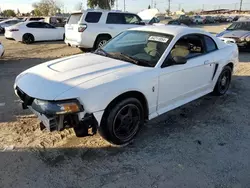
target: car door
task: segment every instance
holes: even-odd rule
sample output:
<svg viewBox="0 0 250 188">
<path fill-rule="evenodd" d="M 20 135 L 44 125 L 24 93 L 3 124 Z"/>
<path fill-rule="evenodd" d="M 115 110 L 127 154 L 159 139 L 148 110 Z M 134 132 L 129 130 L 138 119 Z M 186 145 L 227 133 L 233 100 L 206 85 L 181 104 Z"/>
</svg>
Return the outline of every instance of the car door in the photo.
<svg viewBox="0 0 250 188">
<path fill-rule="evenodd" d="M 207 53 L 205 44 L 203 36 L 199 35 L 188 35 L 179 39 L 164 62 L 160 71 L 159 78 L 159 92 L 157 110 L 159 114 L 161 114 L 184 104 L 200 97 L 210 92 L 211 92 L 212 79 L 215 68 L 214 57 Z M 188 61 L 184 64 L 178 65 L 171 59 L 175 56 L 180 56 L 185 57 Z"/>
<path fill-rule="evenodd" d="M 30 33 L 34 36 L 35 40 L 36 41 L 40 41 L 44 40 L 43 38 L 44 32 L 42 24 L 42 22 L 31 22 L 26 25 L 27 29 L 25 32 L 26 33 Z"/>
<path fill-rule="evenodd" d="M 41 22 L 42 28 L 44 32 L 42 38 L 43 36 L 43 40 L 57 40 L 59 39 L 59 35 L 60 33 L 55 27 L 50 24 L 43 22 Z"/>
</svg>

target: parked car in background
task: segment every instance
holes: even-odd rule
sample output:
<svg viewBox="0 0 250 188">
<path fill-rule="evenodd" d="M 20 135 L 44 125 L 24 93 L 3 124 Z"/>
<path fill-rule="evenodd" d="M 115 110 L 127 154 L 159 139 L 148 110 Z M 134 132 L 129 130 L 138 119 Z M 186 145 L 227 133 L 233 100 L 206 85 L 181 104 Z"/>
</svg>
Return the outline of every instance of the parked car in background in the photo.
<svg viewBox="0 0 250 188">
<path fill-rule="evenodd" d="M 232 17 L 227 17 L 226 20 L 228 22 L 233 22 L 234 18 Z"/>
<path fill-rule="evenodd" d="M 205 16 L 205 23 L 209 24 L 214 23 L 215 23 L 215 21 L 214 17 L 210 16 Z"/>
<path fill-rule="evenodd" d="M 218 34 L 217 33 L 217 37 L 227 38 L 234 39 L 236 42 L 238 46 L 238 47 L 243 48 L 249 48 L 250 50 L 250 20 L 245 20 L 247 21 L 240 21 L 234 22 L 225 30 Z"/>
<path fill-rule="evenodd" d="M 238 50 L 235 44 L 227 44 L 209 33 L 199 29 L 179 26 L 145 26 L 124 31 L 101 48 L 92 53 L 86 53 L 47 62 L 29 69 L 17 76 L 14 86 L 15 93 L 23 102 L 23 109 L 29 108 L 41 121 L 41 128 L 45 128 L 50 131 L 60 131 L 73 127 L 77 136 L 86 136 L 91 128 L 94 135 L 97 131 L 108 141 L 116 145 L 122 145 L 131 143 L 145 122 L 176 108 L 212 92 L 215 95 L 220 96 L 226 94 L 231 82 L 233 72 L 238 62 Z"/>
<path fill-rule="evenodd" d="M 194 16 L 193 17 L 193 23 L 198 24 L 204 24 L 205 23 L 205 19 L 201 16 L 200 15 L 196 15 Z"/>
<path fill-rule="evenodd" d="M 66 23 L 66 21 L 64 17 L 54 16 L 50 16 L 52 17 L 45 17 L 43 20 L 43 21 L 52 25 L 55 27 L 64 27 Z"/>
<path fill-rule="evenodd" d="M 29 22 L 25 22 L 14 25 L 6 28 L 5 37 L 8 39 L 12 39 L 28 44 L 32 43 L 36 41 L 40 41 L 59 40 L 64 40 L 65 33 L 65 29 L 60 27 L 61 28 L 57 28 L 45 22 L 35 21 L 27 21 Z"/>
<path fill-rule="evenodd" d="M 3 44 L 2 44 L 0 40 L 0 58 L 3 56 L 5 51 L 4 48 Z"/>
<path fill-rule="evenodd" d="M 139 16 L 135 14 L 126 12 L 117 11 L 97 10 L 93 10 L 91 9 L 86 11 L 72 13 L 65 27 L 65 43 L 71 46 L 75 46 L 83 50 L 87 48 L 88 49 L 96 49 L 103 46 L 108 41 L 115 36 L 121 32 L 127 29 L 137 27 L 141 25 L 146 25 Z"/>
<path fill-rule="evenodd" d="M 233 19 L 233 21 L 239 21 L 237 20 L 241 17 L 239 16 L 235 16 Z"/>
<path fill-rule="evenodd" d="M 1 21 L 0 24 L 0 33 L 5 33 L 5 27 L 8 27 L 16 24 L 22 22 L 21 20 L 17 19 L 6 19 L 8 20 Z"/>
<path fill-rule="evenodd" d="M 23 21 L 43 21 L 44 19 L 44 17 L 26 17 L 21 20 Z"/>
<path fill-rule="evenodd" d="M 160 20 L 158 18 L 154 17 L 150 20 L 141 20 L 147 25 L 152 25 L 158 23 L 160 23 Z"/>
<path fill-rule="evenodd" d="M 192 18 L 186 15 L 180 15 L 182 16 L 178 16 L 180 17 L 174 21 L 176 21 L 180 23 L 180 24 L 191 25 L 193 22 Z"/>
<path fill-rule="evenodd" d="M 160 23 L 165 24 L 167 24 L 173 20 L 175 20 L 173 18 L 169 16 L 165 16 L 165 18 L 160 21 Z"/>
<path fill-rule="evenodd" d="M 227 22 L 227 18 L 224 16 L 219 16 L 219 22 L 222 23 Z"/>
<path fill-rule="evenodd" d="M 219 23 L 220 21 L 220 17 L 218 16 L 214 16 L 215 23 Z"/>
</svg>

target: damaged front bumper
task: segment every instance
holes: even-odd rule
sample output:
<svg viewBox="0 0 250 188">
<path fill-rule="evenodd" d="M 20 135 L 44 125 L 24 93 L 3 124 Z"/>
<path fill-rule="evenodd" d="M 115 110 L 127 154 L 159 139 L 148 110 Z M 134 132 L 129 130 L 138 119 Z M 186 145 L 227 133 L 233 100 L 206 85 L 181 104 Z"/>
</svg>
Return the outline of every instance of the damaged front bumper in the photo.
<svg viewBox="0 0 250 188">
<path fill-rule="evenodd" d="M 92 133 L 95 134 L 97 130 L 98 123 L 93 114 L 91 114 L 84 112 L 84 109 L 80 103 L 75 99 L 60 101 L 45 101 L 36 99 L 29 96 L 20 89 L 21 88 L 16 87 L 15 90 L 16 95 L 22 100 L 22 105 L 23 109 L 30 109 L 38 118 L 41 121 L 40 126 L 41 130 L 46 129 L 49 131 L 61 131 L 68 128 L 74 128 L 74 130 L 78 132 L 76 136 L 84 136 L 88 135 L 89 129 L 92 129 Z"/>
</svg>

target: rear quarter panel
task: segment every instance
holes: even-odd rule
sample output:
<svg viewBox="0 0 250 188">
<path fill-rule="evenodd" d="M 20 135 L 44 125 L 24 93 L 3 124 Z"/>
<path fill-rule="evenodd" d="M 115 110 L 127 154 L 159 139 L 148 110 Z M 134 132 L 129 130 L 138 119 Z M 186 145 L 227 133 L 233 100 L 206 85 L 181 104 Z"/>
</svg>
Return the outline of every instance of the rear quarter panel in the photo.
<svg viewBox="0 0 250 188">
<path fill-rule="evenodd" d="M 236 44 L 225 44 L 225 46 L 217 51 L 217 53 L 215 57 L 215 63 L 218 63 L 218 69 L 215 75 L 213 82 L 213 87 L 214 87 L 222 70 L 224 69 L 224 67 L 230 63 L 233 63 L 234 65 L 233 71 L 235 72 L 237 69 L 238 61 L 239 61 L 238 57 L 239 55 L 238 48 Z"/>
</svg>

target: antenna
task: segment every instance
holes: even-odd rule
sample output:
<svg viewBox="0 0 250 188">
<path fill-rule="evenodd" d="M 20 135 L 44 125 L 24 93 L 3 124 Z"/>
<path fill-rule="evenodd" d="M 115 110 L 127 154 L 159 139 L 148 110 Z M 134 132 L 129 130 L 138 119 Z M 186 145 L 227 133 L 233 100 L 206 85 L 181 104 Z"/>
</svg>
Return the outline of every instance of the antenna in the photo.
<svg viewBox="0 0 250 188">
<path fill-rule="evenodd" d="M 126 10 L 126 0 L 124 0 L 124 13 Z"/>
<path fill-rule="evenodd" d="M 116 10 L 118 10 L 118 0 L 116 0 Z"/>
</svg>

